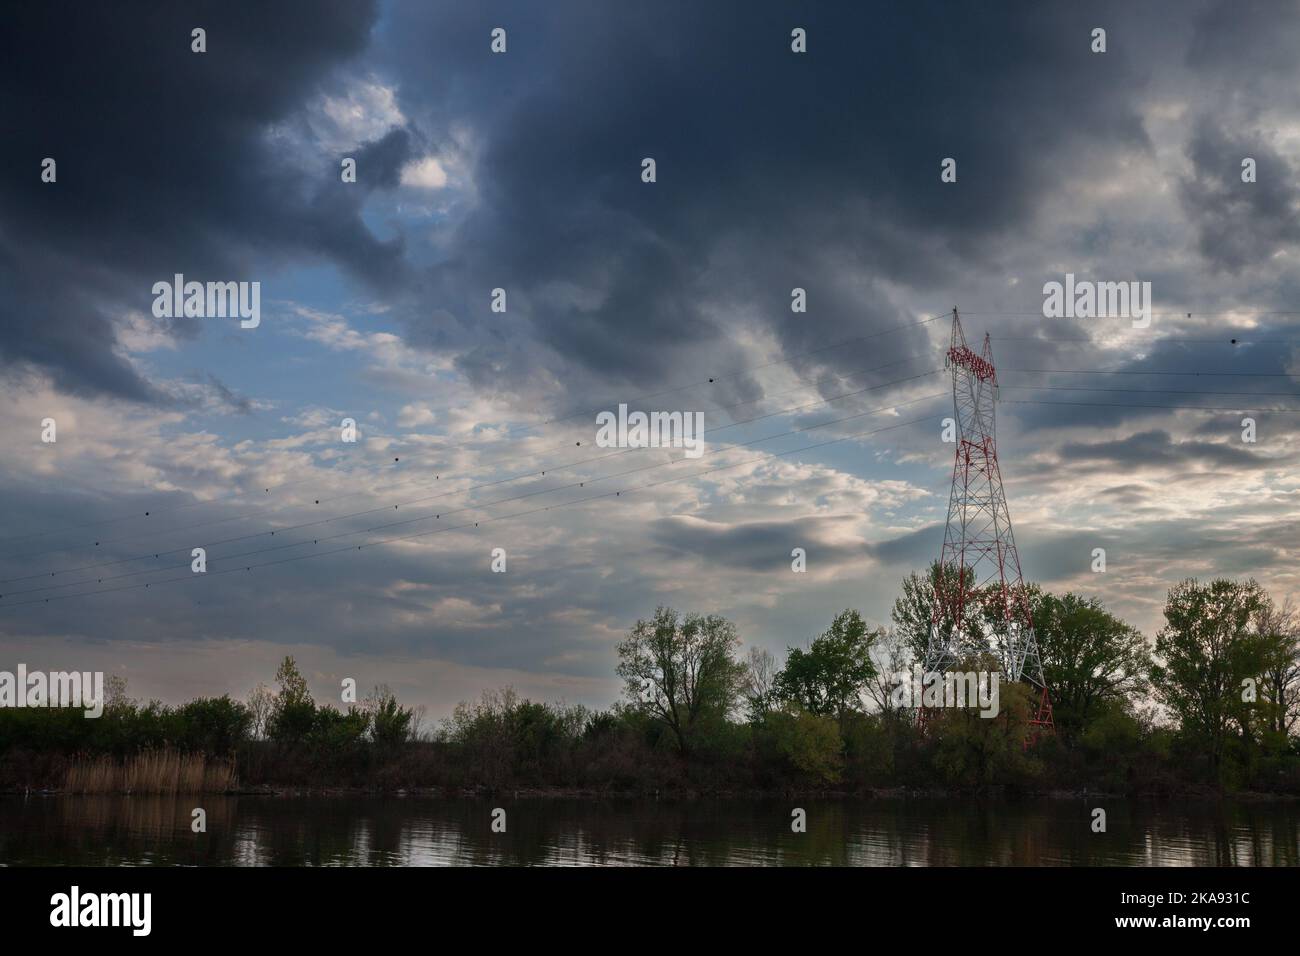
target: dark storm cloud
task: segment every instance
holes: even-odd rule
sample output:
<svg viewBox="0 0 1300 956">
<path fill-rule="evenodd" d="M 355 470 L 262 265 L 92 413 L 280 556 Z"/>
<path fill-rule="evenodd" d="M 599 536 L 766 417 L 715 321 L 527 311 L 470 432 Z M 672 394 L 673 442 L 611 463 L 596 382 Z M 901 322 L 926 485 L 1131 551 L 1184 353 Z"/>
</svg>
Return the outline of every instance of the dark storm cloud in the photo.
<svg viewBox="0 0 1300 956">
<path fill-rule="evenodd" d="M 809 561 L 821 567 L 856 563 L 868 558 L 886 565 L 920 566 L 933 560 L 936 540 L 942 541 L 942 527 L 936 524 L 880 542 L 843 540 L 836 534 L 841 526 L 857 520 L 850 516 L 830 516 L 735 524 L 712 523 L 676 517 L 660 519 L 652 524 L 651 539 L 659 552 L 668 557 L 690 556 L 704 559 L 710 566 L 735 570 L 759 572 L 779 571 L 788 573 L 793 547 L 804 548 Z"/>
<path fill-rule="evenodd" d="M 1145 506 L 1151 499 L 1153 490 L 1151 486 L 1140 484 L 1124 484 L 1111 487 L 1098 492 L 1096 497 L 1103 499 L 1116 506 Z"/>
<path fill-rule="evenodd" d="M 1177 468 L 1191 466 L 1228 467 L 1238 470 L 1263 469 L 1277 466 L 1275 461 L 1250 451 L 1243 445 L 1187 440 L 1178 442 L 1165 430 L 1153 430 L 1134 434 L 1121 439 L 1093 443 L 1075 442 L 1064 444 L 1059 452 L 1065 466 L 1093 465 L 1105 470 L 1153 466 Z"/>
<path fill-rule="evenodd" d="M 1026 533 L 1022 528 L 1018 535 L 1018 550 L 1022 565 L 1034 581 L 1047 582 L 1069 579 L 1090 570 L 1094 559 L 1093 550 L 1097 548 L 1105 549 L 1108 563 L 1112 559 L 1121 563 L 1131 552 L 1130 542 L 1122 535 L 1109 531 L 1099 533 L 1084 531 Z"/>
<path fill-rule="evenodd" d="M 1239 433 L 1242 414 L 1252 414 L 1258 422 L 1288 419 L 1289 412 L 1268 413 L 1270 409 L 1300 408 L 1300 393 L 1290 372 L 1292 347 L 1299 329 L 1278 319 L 1268 319 L 1253 329 L 1213 326 L 1150 342 L 1134 337 L 1131 351 L 1142 350 L 1141 356 L 1116 362 L 1118 348 L 1105 353 L 1093 346 L 1068 343 L 1032 343 L 1033 350 L 1017 350 L 1014 365 L 1006 362 L 999 366 L 1004 398 L 1020 426 L 1039 435 L 1065 427 L 1084 429 L 1165 418 L 1176 408 L 1208 408 L 1207 421 L 1188 426 L 1209 434 Z"/>
<path fill-rule="evenodd" d="M 1294 246 L 1300 238 L 1300 190 L 1292 165 L 1270 145 L 1265 134 L 1259 128 L 1229 132 L 1209 117 L 1199 120 L 1187 151 L 1193 168 L 1179 188 L 1183 211 L 1197 230 L 1199 251 L 1206 261 L 1221 270 L 1236 272 L 1252 266 L 1266 265 L 1275 254 Z M 1247 157 L 1256 160 L 1255 182 L 1242 182 L 1242 160 Z"/>
<path fill-rule="evenodd" d="M 1107 574 L 1126 575 L 1132 573 L 1162 575 L 1172 585 L 1178 574 L 1168 574 L 1166 570 L 1203 562 L 1212 569 L 1204 577 L 1235 577 L 1256 574 L 1289 559 L 1297 533 L 1297 523 L 1292 520 L 1279 521 L 1269 525 L 1253 526 L 1249 534 L 1242 534 L 1242 528 L 1229 523 L 1215 524 L 1153 519 L 1126 528 L 1045 541 L 1046 547 L 1027 548 L 1026 561 L 1048 572 L 1040 575 L 1045 580 L 1088 571 L 1092 558 L 1091 548 L 1106 548 Z"/>
<path fill-rule="evenodd" d="M 64 391 L 148 400 L 160 397 L 114 350 L 110 315 L 129 309 L 150 313 L 152 283 L 178 272 L 204 279 L 264 279 L 275 265 L 291 256 L 327 256 L 374 283 L 391 283 L 400 272 L 401 244 L 377 241 L 359 217 L 360 193 L 329 188 L 338 184 L 337 162 L 323 182 L 309 181 L 263 138 L 268 126 L 297 110 L 331 72 L 366 48 L 376 5 L 355 0 L 247 5 L 224 3 L 170 4 L 21 4 L 6 12 L 0 115 L 5 117 L 5 146 L 0 164 L 0 362 L 46 368 Z M 190 30 L 199 25 L 207 30 L 207 53 L 191 53 Z M 41 160 L 57 160 L 58 183 L 40 182 Z M 371 147 L 375 157 L 401 147 L 388 141 Z"/>
<path fill-rule="evenodd" d="M 1131 96 L 1142 80 L 1122 48 L 1099 58 L 1087 49 L 1093 15 L 1064 5 L 1015 4 L 1000 17 L 968 4 L 821 5 L 792 8 L 785 3 L 728 4 L 550 5 L 489 4 L 398 7 L 388 32 L 402 76 L 403 109 L 447 123 L 462 118 L 483 138 L 478 207 L 453 237 L 457 254 L 430 274 L 430 293 L 463 327 L 443 334 L 476 339 L 481 347 L 463 366 L 484 384 L 525 378 L 545 357 L 512 341 L 522 330 L 558 353 L 559 367 L 643 386 L 738 363 L 727 335 L 740 318 L 768 327 L 790 353 L 909 321 L 930 287 L 952 283 L 962 271 L 995 261 L 1000 240 L 1035 216 L 1039 199 L 1086 159 L 1147 143 Z M 528 324 L 486 316 L 486 290 L 508 286 Z M 894 359 L 929 349 L 920 329 L 881 340 L 877 353 Z M 498 24 L 509 30 L 509 52 L 492 56 L 487 33 Z M 791 54 L 789 34 L 794 24 L 808 29 L 810 54 Z M 580 302 L 554 293 L 551 283 L 569 282 L 592 295 Z M 863 364 L 861 349 L 851 355 L 822 354 L 815 364 Z M 791 314 L 790 289 L 808 289 L 809 313 Z M 958 185 L 940 183 L 940 160 L 958 159 Z M 640 161 L 648 155 L 658 162 L 658 183 L 640 182 Z M 922 291 L 899 302 L 880 280 Z"/>
<path fill-rule="evenodd" d="M 402 166 L 412 157 L 412 137 L 408 129 L 395 128 L 380 139 L 366 144 L 356 151 L 358 170 L 365 170 L 365 181 L 377 187 L 394 188 L 399 184 Z"/>
<path fill-rule="evenodd" d="M 937 557 L 936 542 L 943 542 L 943 525 L 931 525 L 893 539 L 873 544 L 872 549 L 873 555 L 886 564 L 917 567 L 926 566 Z"/>
<path fill-rule="evenodd" d="M 1281 522 L 1275 531 L 1269 527 L 1245 536 L 1237 527 L 1192 524 L 1169 520 L 1147 520 L 1120 527 L 1100 527 L 1089 530 L 1054 532 L 1037 529 L 1018 529 L 1018 549 L 1022 565 L 1031 580 L 1042 583 L 1072 581 L 1071 587 L 1087 592 L 1112 587 L 1105 575 L 1117 575 L 1121 581 L 1135 575 L 1162 575 L 1171 585 L 1179 573 L 1168 574 L 1168 568 L 1188 567 L 1188 562 L 1207 561 L 1213 564 L 1213 575 L 1229 577 L 1252 574 L 1286 559 L 1295 538 L 1295 521 Z M 1095 549 L 1105 550 L 1106 572 L 1094 571 Z"/>
<path fill-rule="evenodd" d="M 1282 76 L 1290 80 L 1293 76 L 1296 63 L 1295 53 L 1300 44 L 1300 19 L 1284 14 L 1295 11 L 1295 3 L 1279 3 L 1272 0 L 1216 0 L 1203 9 L 1195 19 L 1195 29 L 1185 54 L 1188 66 L 1197 69 L 1212 69 L 1229 73 L 1233 79 L 1233 88 L 1254 94 L 1269 80 Z"/>
<path fill-rule="evenodd" d="M 702 558 L 710 566 L 734 570 L 758 572 L 789 571 L 792 548 L 803 547 L 808 558 L 827 565 L 860 559 L 870 553 L 870 546 L 865 542 L 845 542 L 833 540 L 837 526 L 853 521 L 852 517 L 835 517 L 728 524 L 712 523 L 675 517 L 661 519 L 653 522 L 650 533 L 657 550 L 667 558 L 682 557 Z"/>
</svg>

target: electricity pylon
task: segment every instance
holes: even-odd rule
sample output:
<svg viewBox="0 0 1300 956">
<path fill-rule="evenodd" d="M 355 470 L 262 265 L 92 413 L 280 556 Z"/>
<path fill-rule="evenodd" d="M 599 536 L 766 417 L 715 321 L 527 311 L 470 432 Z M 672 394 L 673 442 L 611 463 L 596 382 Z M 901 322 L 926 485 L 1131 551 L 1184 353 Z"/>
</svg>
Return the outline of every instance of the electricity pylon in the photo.
<svg viewBox="0 0 1300 956">
<path fill-rule="evenodd" d="M 995 440 L 994 404 L 997 397 L 997 377 L 987 333 L 981 355 L 968 348 L 957 311 L 954 307 L 951 335 L 945 363 L 952 373 L 957 444 L 945 538 L 936 577 L 931 622 L 924 665 L 925 673 L 946 672 L 968 655 L 991 650 L 999 655 L 1007 680 L 1025 682 L 1032 687 L 1031 712 L 1032 736 L 1054 731 L 1050 697 L 1044 678 L 1029 604 L 1002 482 Z M 924 722 L 925 710 L 919 708 L 920 719 Z"/>
</svg>

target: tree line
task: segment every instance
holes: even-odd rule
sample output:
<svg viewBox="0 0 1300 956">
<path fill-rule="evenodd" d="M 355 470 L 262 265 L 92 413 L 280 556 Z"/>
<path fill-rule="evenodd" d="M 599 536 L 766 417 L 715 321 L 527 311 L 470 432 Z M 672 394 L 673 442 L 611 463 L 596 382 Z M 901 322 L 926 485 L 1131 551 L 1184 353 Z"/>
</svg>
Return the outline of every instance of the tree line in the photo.
<svg viewBox="0 0 1300 956">
<path fill-rule="evenodd" d="M 242 786 L 480 789 L 527 788 L 630 792 L 764 792 L 792 790 L 1093 790 L 1139 794 L 1234 790 L 1300 794 L 1300 616 L 1289 600 L 1279 603 L 1254 581 L 1183 581 L 1168 592 L 1163 624 L 1152 641 L 1108 610 L 1098 598 L 1027 588 L 1057 733 L 1034 739 L 1027 685 L 1002 683 L 997 716 L 982 716 L 976 707 L 940 707 L 920 729 L 914 710 L 896 703 L 897 676 L 923 659 L 932 628 L 954 629 L 943 600 L 935 613 L 935 589 L 957 587 L 957 576 L 936 566 L 906 577 L 886 625 L 871 627 L 855 609 L 839 612 L 821 634 L 789 647 L 781 661 L 763 648 L 743 648 L 735 623 L 715 614 L 684 613 L 664 606 L 634 625 L 616 648 L 624 699 L 606 709 L 530 701 L 506 689 L 460 705 L 440 724 L 427 726 L 422 709 L 404 707 L 385 686 L 345 709 L 316 702 L 292 657 L 282 661 L 273 690 L 261 684 L 242 702 L 223 695 L 175 706 L 131 700 L 122 681 L 112 679 L 103 717 L 93 721 L 60 709 L 0 709 L 0 788 L 56 786 L 78 758 L 107 755 L 123 761 L 143 752 L 170 750 L 234 760 Z M 995 602 L 976 590 L 958 669 L 996 671 L 1000 661 Z"/>
</svg>

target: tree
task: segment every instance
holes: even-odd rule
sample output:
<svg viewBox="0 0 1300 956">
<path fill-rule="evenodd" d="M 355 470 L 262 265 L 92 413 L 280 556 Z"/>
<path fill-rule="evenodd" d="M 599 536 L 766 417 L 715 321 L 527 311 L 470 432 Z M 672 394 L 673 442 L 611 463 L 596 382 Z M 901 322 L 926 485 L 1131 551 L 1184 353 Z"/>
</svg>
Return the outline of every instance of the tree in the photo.
<svg viewBox="0 0 1300 956">
<path fill-rule="evenodd" d="M 414 714 L 412 710 L 399 706 L 395 695 L 387 684 L 378 684 L 363 702 L 363 709 L 370 717 L 370 734 L 375 745 L 382 750 L 395 750 L 413 736 L 412 725 Z"/>
<path fill-rule="evenodd" d="M 927 733 L 935 742 L 934 765 L 952 785 L 975 789 L 998 783 L 1029 782 L 1037 768 L 1023 744 L 1029 734 L 1030 686 L 1020 681 L 1000 685 L 999 713 L 994 717 L 984 717 L 976 707 L 945 707 L 935 710 L 933 721 L 927 725 Z M 991 656 L 971 659 L 965 666 L 975 669 L 995 669 L 998 661 Z"/>
<path fill-rule="evenodd" d="M 1159 700 L 1179 718 L 1183 734 L 1205 748 L 1213 775 L 1218 776 L 1232 724 L 1236 722 L 1244 733 L 1249 733 L 1251 703 L 1243 700 L 1243 684 L 1249 679 L 1258 679 L 1266 664 L 1267 644 L 1251 626 L 1264 607 L 1265 594 L 1253 580 L 1243 583 L 1218 578 L 1205 586 L 1188 579 L 1170 590 L 1164 613 L 1167 623 L 1157 635 L 1156 654 L 1163 662 L 1151 668 L 1151 680 Z"/>
<path fill-rule="evenodd" d="M 616 673 L 625 681 L 625 692 L 633 707 L 669 728 L 683 756 L 691 751 L 693 730 L 707 721 L 726 717 L 735 707 L 745 686 L 746 667 L 732 656 L 740 643 L 734 624 L 719 616 L 690 614 L 681 619 L 672 608 L 658 607 L 652 621 L 639 620 L 617 649 L 620 660 Z"/>
<path fill-rule="evenodd" d="M 773 711 L 766 715 L 763 727 L 772 748 L 778 756 L 791 770 L 817 784 L 835 783 L 839 780 L 843 764 L 843 742 L 835 721 L 829 717 L 813 715 L 794 705 L 789 711 Z"/>
<path fill-rule="evenodd" d="M 247 707 L 226 695 L 218 698 L 198 698 L 175 709 L 173 716 L 178 729 L 177 745 L 183 750 L 211 755 L 223 755 L 231 753 L 247 739 L 252 719 Z"/>
<path fill-rule="evenodd" d="M 483 691 L 479 702 L 458 702 L 451 717 L 444 719 L 439 737 L 456 746 L 465 756 L 474 781 L 492 787 L 505 785 L 511 780 L 515 760 L 512 728 L 513 718 L 520 705 L 520 700 L 513 688 L 507 687 L 499 691 Z"/>
<path fill-rule="evenodd" d="M 424 728 L 427 720 L 428 710 L 426 704 L 419 704 L 411 710 L 411 717 L 409 729 L 409 740 L 416 741 L 425 739 L 425 733 Z"/>
<path fill-rule="evenodd" d="M 975 570 L 966 566 L 960 578 L 954 565 L 942 569 L 940 562 L 934 561 L 924 577 L 913 571 L 903 581 L 903 594 L 896 600 L 891 616 L 896 631 L 910 649 L 915 660 L 925 662 L 934 608 L 934 596 L 937 589 L 947 597 L 940 615 L 939 628 L 942 636 L 950 636 L 955 626 L 952 612 L 960 581 L 963 576 L 967 587 L 973 591 Z M 968 635 L 968 647 L 960 649 L 960 654 L 983 651 L 987 645 L 987 638 L 981 621 L 978 597 L 971 598 L 976 605 L 966 613 L 968 627 L 973 633 Z"/>
<path fill-rule="evenodd" d="M 279 743 L 294 744 L 301 742 L 312 732 L 315 723 L 316 711 L 315 704 L 308 689 L 306 680 L 299 671 L 293 657 L 286 656 L 277 670 L 276 679 L 281 688 L 275 697 L 268 727 L 268 735 Z"/>
<path fill-rule="evenodd" d="M 280 686 L 278 702 L 298 703 L 310 698 L 309 692 L 306 680 L 299 670 L 294 659 L 290 656 L 286 656 L 278 667 L 275 679 Z"/>
<path fill-rule="evenodd" d="M 771 652 L 764 648 L 750 647 L 748 656 L 744 694 L 747 704 L 748 716 L 751 722 L 759 724 L 771 708 L 774 696 L 773 686 L 777 671 L 775 659 Z"/>
<path fill-rule="evenodd" d="M 260 680 L 257 685 L 250 691 L 245 705 L 251 718 L 250 729 L 250 736 L 255 739 L 262 739 L 267 732 L 275 701 L 275 694 Z"/>
<path fill-rule="evenodd" d="M 876 672 L 870 650 L 880 632 L 869 631 L 858 611 L 846 610 L 838 615 L 824 634 L 812 641 L 807 651 L 797 648 L 790 648 L 785 666 L 775 679 L 774 690 L 780 699 L 796 703 L 811 715 L 836 717 L 842 731 L 848 711 L 861 709 L 862 697 Z"/>
<path fill-rule="evenodd" d="M 866 692 L 881 714 L 895 719 L 904 708 L 894 705 L 894 691 L 898 684 L 899 675 L 906 674 L 915 659 L 909 643 L 895 626 L 882 632 L 873 645 L 877 664 L 873 678 L 867 683 Z"/>
<path fill-rule="evenodd" d="M 1150 664 L 1146 641 L 1142 634 L 1105 610 L 1098 598 L 1087 598 L 1071 593 L 1058 597 L 1031 586 L 1029 595 L 1035 630 L 1046 682 L 1050 690 L 1055 722 L 1058 729 L 1069 736 L 1077 735 L 1112 702 L 1126 702 L 1146 689 L 1145 676 Z"/>
<path fill-rule="evenodd" d="M 110 675 L 107 680 L 105 708 L 106 711 L 115 711 L 128 708 L 134 703 L 127 693 L 127 679 L 118 675 Z"/>
<path fill-rule="evenodd" d="M 1290 738 L 1300 718 L 1300 614 L 1288 596 L 1280 607 L 1267 595 L 1255 618 L 1255 629 L 1268 643 L 1266 660 L 1263 672 L 1262 695 L 1271 707 L 1268 725 L 1269 729 L 1285 738 Z"/>
</svg>

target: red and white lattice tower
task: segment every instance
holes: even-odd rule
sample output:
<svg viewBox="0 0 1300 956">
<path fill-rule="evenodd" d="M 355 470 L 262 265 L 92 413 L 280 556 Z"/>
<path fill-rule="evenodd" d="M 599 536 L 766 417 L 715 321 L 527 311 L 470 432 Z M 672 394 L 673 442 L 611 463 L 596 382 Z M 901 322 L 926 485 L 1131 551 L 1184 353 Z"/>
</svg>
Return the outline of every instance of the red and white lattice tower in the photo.
<svg viewBox="0 0 1300 956">
<path fill-rule="evenodd" d="M 1039 655 L 1028 597 L 1026 592 L 1001 477 L 995 441 L 994 403 L 997 397 L 997 377 L 987 333 L 981 355 L 968 348 L 957 312 L 954 308 L 950 343 L 945 362 L 952 372 L 957 444 L 945 538 L 935 584 L 932 618 L 924 667 L 926 673 L 948 671 L 969 654 L 990 650 L 999 655 L 1007 679 L 1027 682 L 1033 690 L 1030 717 L 1034 735 L 1053 730 L 1052 709 Z"/>
</svg>

